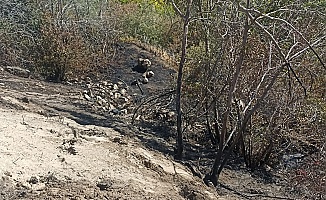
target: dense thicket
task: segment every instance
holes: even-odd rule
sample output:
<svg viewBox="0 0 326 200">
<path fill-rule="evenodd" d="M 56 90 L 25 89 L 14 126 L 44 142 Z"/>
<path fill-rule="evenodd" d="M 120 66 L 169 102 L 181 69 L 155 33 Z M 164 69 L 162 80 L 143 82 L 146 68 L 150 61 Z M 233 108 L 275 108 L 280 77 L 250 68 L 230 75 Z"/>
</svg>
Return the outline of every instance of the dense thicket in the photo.
<svg viewBox="0 0 326 200">
<path fill-rule="evenodd" d="M 183 113 L 187 113 L 181 120 L 183 125 L 190 127 L 197 123 L 206 124 L 206 130 L 213 145 L 217 145 L 217 156 L 211 172 L 206 176 L 206 180 L 215 183 L 229 156 L 234 151 L 243 157 L 247 166 L 253 169 L 267 163 L 274 165 L 279 161 L 281 155 L 297 152 L 308 154 L 323 149 L 325 132 L 325 115 L 323 111 L 316 113 L 317 106 L 325 111 L 325 88 L 325 52 L 325 2 L 295 1 L 225 1 L 221 2 L 205 1 L 188 1 L 186 6 L 175 0 L 175 11 L 191 9 L 191 14 L 188 21 L 186 14 L 179 12 L 184 24 L 189 21 L 188 33 L 184 32 L 188 40 L 186 47 L 187 53 L 183 68 L 185 76 L 182 84 L 181 101 Z"/>
</svg>

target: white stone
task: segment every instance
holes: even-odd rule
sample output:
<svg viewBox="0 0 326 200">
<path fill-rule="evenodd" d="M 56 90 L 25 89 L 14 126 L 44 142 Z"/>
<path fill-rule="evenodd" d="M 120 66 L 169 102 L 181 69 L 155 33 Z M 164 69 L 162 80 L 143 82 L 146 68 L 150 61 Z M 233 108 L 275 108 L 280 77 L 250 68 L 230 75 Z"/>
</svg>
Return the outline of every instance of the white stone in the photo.
<svg viewBox="0 0 326 200">
<path fill-rule="evenodd" d="M 91 97 L 87 94 L 84 94 L 84 98 L 88 101 L 91 101 Z"/>
<path fill-rule="evenodd" d="M 145 84 L 146 84 L 150 81 L 146 78 L 144 78 L 142 82 Z"/>
<path fill-rule="evenodd" d="M 114 90 L 118 90 L 119 88 L 117 84 L 114 84 L 113 87 Z"/>
<path fill-rule="evenodd" d="M 117 99 L 121 97 L 121 94 L 119 93 L 114 93 L 114 98 Z"/>
<path fill-rule="evenodd" d="M 149 78 L 153 77 L 154 76 L 154 72 L 153 71 L 149 71 L 146 73 L 146 77 Z"/>
<path fill-rule="evenodd" d="M 45 183 L 38 183 L 34 185 L 32 185 L 32 189 L 35 191 L 40 191 L 45 189 L 46 187 Z"/>
<path fill-rule="evenodd" d="M 127 92 L 127 90 L 125 89 L 121 89 L 120 91 L 121 95 L 125 95 Z"/>
</svg>

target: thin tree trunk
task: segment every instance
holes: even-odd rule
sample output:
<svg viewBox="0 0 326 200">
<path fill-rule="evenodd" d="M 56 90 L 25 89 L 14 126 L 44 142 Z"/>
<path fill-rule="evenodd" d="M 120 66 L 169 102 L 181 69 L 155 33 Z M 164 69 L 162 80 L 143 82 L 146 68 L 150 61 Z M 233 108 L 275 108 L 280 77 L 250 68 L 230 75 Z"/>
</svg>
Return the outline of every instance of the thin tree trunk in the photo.
<svg viewBox="0 0 326 200">
<path fill-rule="evenodd" d="M 192 0 L 188 0 L 187 9 L 186 13 L 183 19 L 184 21 L 183 31 L 182 48 L 181 57 L 179 65 L 177 81 L 176 96 L 176 101 L 177 121 L 177 127 L 176 148 L 175 157 L 176 159 L 180 159 L 182 158 L 183 150 L 183 140 L 182 125 L 182 121 L 181 100 L 182 81 L 183 75 L 183 70 L 186 59 L 186 52 L 187 44 L 188 30 L 190 18 L 190 9 L 192 4 Z"/>
</svg>

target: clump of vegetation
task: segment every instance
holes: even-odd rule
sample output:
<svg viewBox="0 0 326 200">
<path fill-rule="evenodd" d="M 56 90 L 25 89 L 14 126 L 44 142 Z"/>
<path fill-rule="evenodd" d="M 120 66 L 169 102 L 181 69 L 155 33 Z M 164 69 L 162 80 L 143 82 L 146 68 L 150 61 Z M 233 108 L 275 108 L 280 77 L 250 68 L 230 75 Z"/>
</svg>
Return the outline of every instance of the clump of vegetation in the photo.
<svg viewBox="0 0 326 200">
<path fill-rule="evenodd" d="M 36 1 L 31 0 L 23 3 L 19 2 L 1 2 L 2 10 L 2 21 L 3 25 L 0 31 L 3 35 L 2 40 L 5 45 L 2 52 L 4 64 L 18 66 L 30 69 L 32 72 L 40 74 L 46 79 L 54 81 L 62 81 L 67 79 L 67 77 L 77 72 L 82 72 L 95 66 L 106 65 L 112 57 L 113 48 L 119 36 L 119 32 L 116 28 L 107 4 L 97 3 L 89 4 L 80 2 L 80 3 L 65 2 L 60 0 L 56 1 L 45 1 L 38 5 Z"/>
<path fill-rule="evenodd" d="M 63 27 L 57 26 L 54 22 L 50 17 L 45 17 L 40 31 L 40 36 L 31 53 L 32 53 L 34 59 L 35 69 L 36 71 L 44 76 L 49 80 L 59 81 L 66 80 L 68 74 L 74 72 L 87 69 L 92 64 L 91 53 L 90 49 L 88 49 L 89 46 L 82 36 L 79 30 L 73 25 L 70 27 L 65 26 Z"/>
<path fill-rule="evenodd" d="M 166 47 L 172 44 L 176 35 L 175 32 L 179 32 L 176 26 L 176 18 L 172 8 L 169 4 L 163 3 L 162 1 L 144 0 L 139 1 L 121 1 L 124 3 L 121 5 L 126 12 L 126 14 L 122 15 L 120 19 L 122 25 L 121 27 L 124 33 L 124 37 L 129 38 L 133 38 L 142 42 L 161 47 Z"/>
</svg>

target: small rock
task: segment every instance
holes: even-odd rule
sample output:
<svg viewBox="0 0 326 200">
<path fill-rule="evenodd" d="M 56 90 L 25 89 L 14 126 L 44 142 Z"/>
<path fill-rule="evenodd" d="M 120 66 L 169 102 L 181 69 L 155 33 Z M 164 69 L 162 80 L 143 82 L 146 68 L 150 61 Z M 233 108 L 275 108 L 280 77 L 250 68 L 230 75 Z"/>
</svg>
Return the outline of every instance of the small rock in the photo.
<svg viewBox="0 0 326 200">
<path fill-rule="evenodd" d="M 38 178 L 34 176 L 32 176 L 28 181 L 28 183 L 33 184 L 37 184 L 38 182 Z"/>
<path fill-rule="evenodd" d="M 121 89 L 120 92 L 120 94 L 125 95 L 127 92 L 127 90 L 125 89 Z"/>
<path fill-rule="evenodd" d="M 120 113 L 121 112 L 117 109 L 112 109 L 111 112 L 116 115 Z"/>
<path fill-rule="evenodd" d="M 88 101 L 91 101 L 91 97 L 87 94 L 84 94 L 84 98 Z"/>
<path fill-rule="evenodd" d="M 146 78 L 150 78 L 154 76 L 154 72 L 153 71 L 149 71 L 147 72 L 146 73 Z"/>
<path fill-rule="evenodd" d="M 100 190 L 107 190 L 112 184 L 107 181 L 102 181 L 98 183 L 97 184 L 97 188 L 98 186 Z"/>
<path fill-rule="evenodd" d="M 24 182 L 24 183 L 17 184 L 17 186 L 30 190 L 32 188 L 30 184 L 28 182 Z"/>
<path fill-rule="evenodd" d="M 119 93 L 114 93 L 114 98 L 117 99 L 121 97 L 121 94 Z"/>
<path fill-rule="evenodd" d="M 114 84 L 113 87 L 114 90 L 118 90 L 119 88 L 117 84 Z"/>
<path fill-rule="evenodd" d="M 146 84 L 150 81 L 146 78 L 144 78 L 142 81 L 143 84 Z"/>
<path fill-rule="evenodd" d="M 45 183 L 39 183 L 35 185 L 32 185 L 32 189 L 35 191 L 41 191 L 45 189 L 46 187 Z"/>
</svg>

